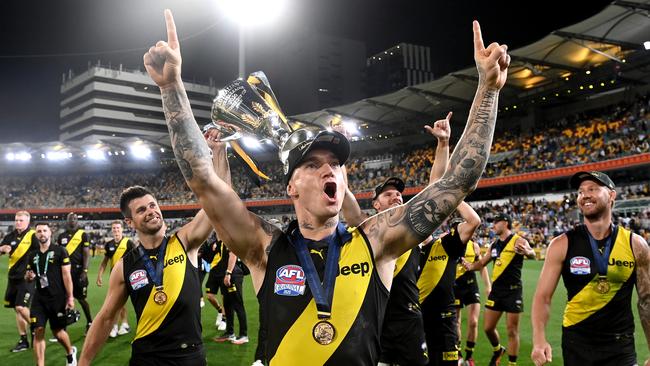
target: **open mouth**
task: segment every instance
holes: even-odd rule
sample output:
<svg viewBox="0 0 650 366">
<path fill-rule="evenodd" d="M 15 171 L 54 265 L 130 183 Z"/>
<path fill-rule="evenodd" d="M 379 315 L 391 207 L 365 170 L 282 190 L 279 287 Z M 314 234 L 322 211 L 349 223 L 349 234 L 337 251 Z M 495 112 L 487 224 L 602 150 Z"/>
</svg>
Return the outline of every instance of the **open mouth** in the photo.
<svg viewBox="0 0 650 366">
<path fill-rule="evenodd" d="M 327 182 L 329 183 L 325 183 L 324 190 L 324 192 L 329 198 L 334 199 L 336 196 L 336 187 L 337 189 L 336 183 L 332 182 Z"/>
</svg>

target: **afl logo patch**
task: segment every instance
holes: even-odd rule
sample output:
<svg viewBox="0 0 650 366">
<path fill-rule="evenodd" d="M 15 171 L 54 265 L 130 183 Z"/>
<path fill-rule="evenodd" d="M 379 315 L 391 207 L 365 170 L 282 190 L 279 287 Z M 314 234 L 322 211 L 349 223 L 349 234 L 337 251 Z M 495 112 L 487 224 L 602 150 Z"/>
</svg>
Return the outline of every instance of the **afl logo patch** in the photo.
<svg viewBox="0 0 650 366">
<path fill-rule="evenodd" d="M 149 282 L 146 271 L 144 270 L 136 270 L 129 275 L 129 281 L 131 286 L 133 290 L 137 290 L 149 284 Z"/>
<path fill-rule="evenodd" d="M 590 261 L 588 258 L 582 256 L 578 256 L 570 259 L 570 273 L 577 275 L 587 275 L 591 274 Z"/>
<path fill-rule="evenodd" d="M 275 294 L 283 296 L 296 296 L 303 295 L 305 290 L 305 274 L 301 266 L 295 265 L 286 265 L 276 270 L 276 278 L 274 288 Z"/>
</svg>

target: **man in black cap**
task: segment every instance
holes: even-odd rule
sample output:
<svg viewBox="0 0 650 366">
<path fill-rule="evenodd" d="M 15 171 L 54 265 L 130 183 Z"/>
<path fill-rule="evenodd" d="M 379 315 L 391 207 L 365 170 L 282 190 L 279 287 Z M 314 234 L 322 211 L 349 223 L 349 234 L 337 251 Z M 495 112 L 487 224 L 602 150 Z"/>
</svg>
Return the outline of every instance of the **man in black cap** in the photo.
<svg viewBox="0 0 650 366">
<path fill-rule="evenodd" d="M 370 365 L 378 362 L 380 329 L 397 258 L 429 236 L 475 187 L 487 161 L 494 129 L 499 91 L 505 83 L 509 61 L 506 47 L 494 43 L 484 48 L 478 22 L 474 23 L 475 59 L 479 74 L 478 88 L 465 131 L 451 157 L 449 168 L 440 180 L 430 185 L 407 203 L 375 215 L 356 228 L 347 228 L 338 221 L 346 186 L 341 166 L 348 159 L 350 148 L 348 140 L 340 133 L 324 131 L 296 142 L 283 159 L 287 194 L 293 203 L 297 218 L 284 233 L 249 211 L 231 187 L 218 177 L 212 168 L 209 151 L 193 116 L 182 81 L 180 47 L 171 12 L 166 11 L 168 42 L 160 41 L 144 55 L 146 70 L 161 90 L 163 106 L 175 155 L 186 181 L 198 198 L 219 236 L 248 267 L 263 312 L 267 327 L 266 352 L 270 365 Z"/>
<path fill-rule="evenodd" d="M 509 366 L 516 365 L 519 348 L 519 325 L 520 315 L 524 311 L 521 273 L 524 257 L 535 259 L 535 252 L 530 246 L 527 240 L 512 232 L 512 219 L 508 214 L 499 213 L 493 217 L 493 229 L 498 238 L 489 248 L 489 253 L 476 262 L 472 263 L 466 263 L 466 270 L 480 270 L 490 262 L 494 261 L 494 267 L 492 273 L 492 286 L 486 302 L 486 309 L 484 315 L 484 330 L 493 348 L 493 355 L 489 365 L 498 365 L 502 355 L 506 352 L 506 348 L 501 345 L 498 332 L 496 328 L 498 322 L 505 311 L 506 315 L 506 324 L 508 336 L 508 350 Z"/>
<path fill-rule="evenodd" d="M 560 278 L 566 287 L 568 298 L 563 317 L 562 338 L 562 354 L 565 365 L 631 366 L 637 364 L 635 348 L 634 321 L 631 307 L 633 286 L 637 287 L 639 317 L 650 349 L 650 250 L 646 241 L 640 236 L 612 223 L 612 211 L 616 197 L 615 185 L 607 175 L 601 172 L 577 172 L 570 180 L 572 188 L 577 189 L 577 205 L 584 218 L 584 223 L 553 239 L 549 245 L 534 297 L 532 310 L 533 342 L 532 359 L 537 366 L 552 362 L 552 348 L 546 339 L 545 328 L 550 316 L 551 300 Z"/>
</svg>

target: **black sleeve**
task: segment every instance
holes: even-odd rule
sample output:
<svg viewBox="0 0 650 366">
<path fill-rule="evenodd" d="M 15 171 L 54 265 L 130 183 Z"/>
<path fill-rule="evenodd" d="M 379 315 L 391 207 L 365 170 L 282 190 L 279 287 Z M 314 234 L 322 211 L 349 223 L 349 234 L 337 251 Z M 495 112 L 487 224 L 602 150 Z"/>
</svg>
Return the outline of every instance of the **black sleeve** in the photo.
<svg viewBox="0 0 650 366">
<path fill-rule="evenodd" d="M 449 233 L 442 238 L 442 243 L 443 247 L 450 257 L 452 259 L 457 259 L 461 257 L 465 254 L 466 245 L 461 241 L 460 236 L 457 230 L 452 229 Z"/>
<path fill-rule="evenodd" d="M 60 246 L 55 248 L 58 249 L 59 253 L 58 257 L 60 258 L 59 261 L 61 262 L 57 263 L 62 266 L 65 265 L 70 265 L 70 261 L 68 252 L 62 247 Z"/>
<path fill-rule="evenodd" d="M 34 270 L 31 268 L 35 254 L 34 252 L 30 252 L 32 253 L 28 253 L 27 258 L 26 266 L 26 270 Z"/>
<path fill-rule="evenodd" d="M 125 254 L 133 249 L 135 246 L 134 242 L 130 239 L 127 242 L 127 248 Z"/>
<path fill-rule="evenodd" d="M 84 231 L 82 234 L 82 243 L 83 247 L 88 247 L 90 246 L 90 242 L 88 234 Z"/>
<path fill-rule="evenodd" d="M 7 233 L 0 244 L 0 246 L 6 245 L 10 245 L 11 236 L 12 236 L 10 231 L 9 233 Z"/>
</svg>

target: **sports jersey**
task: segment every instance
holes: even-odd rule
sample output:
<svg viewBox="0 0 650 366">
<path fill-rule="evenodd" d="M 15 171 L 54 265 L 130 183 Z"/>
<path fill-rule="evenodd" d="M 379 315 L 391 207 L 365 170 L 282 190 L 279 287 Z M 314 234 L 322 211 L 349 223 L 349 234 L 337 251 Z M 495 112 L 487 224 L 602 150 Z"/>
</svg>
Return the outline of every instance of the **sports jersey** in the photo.
<svg viewBox="0 0 650 366">
<path fill-rule="evenodd" d="M 65 247 L 70 257 L 70 262 L 72 266 L 72 273 L 83 269 L 83 249 L 90 246 L 88 234 L 82 229 L 65 230 L 57 239 L 57 244 Z"/>
<path fill-rule="evenodd" d="M 523 265 L 524 255 L 515 252 L 515 243 L 520 237 L 516 234 L 512 234 L 503 241 L 499 239 L 490 246 L 490 253 L 492 261 L 494 261 L 494 266 L 491 277 L 492 283 L 492 291 L 497 292 L 500 290 L 509 290 L 522 287 L 521 274 L 521 270 Z"/>
<path fill-rule="evenodd" d="M 27 262 L 27 257 L 30 252 L 39 248 L 38 241 L 35 236 L 35 231 L 32 229 L 27 229 L 20 233 L 15 229 L 4 237 L 0 246 L 5 245 L 11 245 L 11 250 L 9 253 L 8 278 L 11 280 L 20 280 L 24 279 Z"/>
<path fill-rule="evenodd" d="M 105 257 L 109 259 L 110 266 L 111 270 L 119 260 L 128 252 L 134 247 L 134 243 L 127 237 L 123 237 L 117 244 L 114 239 L 111 240 L 105 244 Z"/>
</svg>

